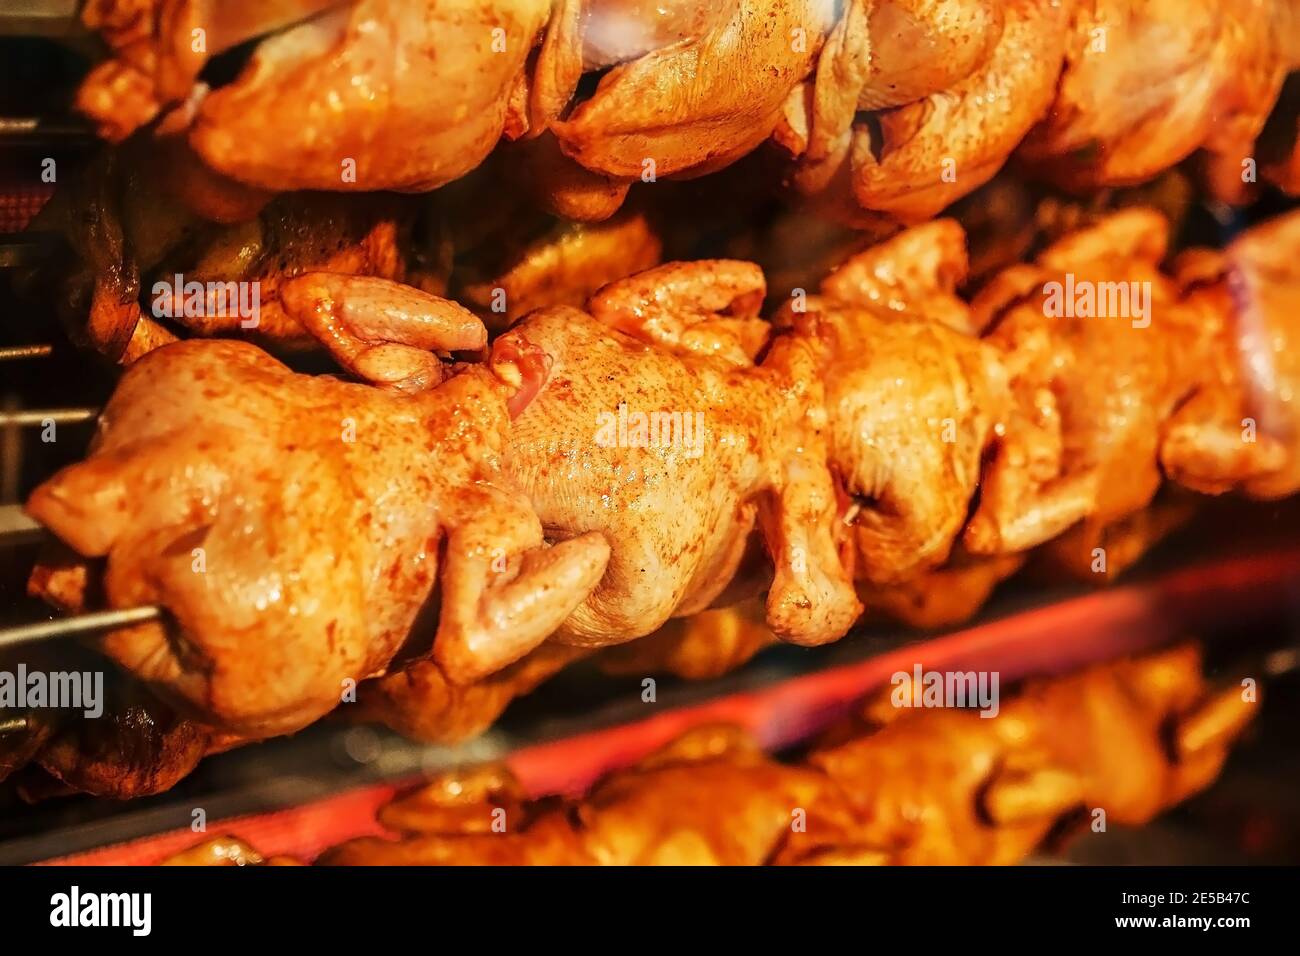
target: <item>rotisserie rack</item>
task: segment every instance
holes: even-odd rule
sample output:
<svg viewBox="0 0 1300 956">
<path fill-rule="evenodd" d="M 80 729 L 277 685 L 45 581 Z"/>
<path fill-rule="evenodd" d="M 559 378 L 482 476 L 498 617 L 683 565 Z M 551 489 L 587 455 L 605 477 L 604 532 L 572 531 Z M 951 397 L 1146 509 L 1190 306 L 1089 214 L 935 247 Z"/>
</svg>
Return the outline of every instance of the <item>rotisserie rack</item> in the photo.
<svg viewBox="0 0 1300 956">
<path fill-rule="evenodd" d="M 1274 726 L 1293 716 L 1300 549 L 1300 5 L 1290 0 L 740 0 L 644 4 L 622 0 L 90 0 L 0 13 L 0 268 L 10 279 L 0 304 L 0 861 L 459 863 L 1010 863 L 1062 849 L 1099 818 L 1136 829 L 1211 786 L 1233 747 L 1286 748 Z"/>
</svg>

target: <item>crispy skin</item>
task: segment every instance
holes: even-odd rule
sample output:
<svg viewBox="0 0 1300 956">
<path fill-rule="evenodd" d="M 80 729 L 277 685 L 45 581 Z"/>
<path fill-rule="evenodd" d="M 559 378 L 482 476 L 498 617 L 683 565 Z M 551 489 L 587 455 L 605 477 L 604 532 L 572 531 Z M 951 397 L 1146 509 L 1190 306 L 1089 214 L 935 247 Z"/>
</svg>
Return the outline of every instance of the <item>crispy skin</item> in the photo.
<svg viewBox="0 0 1300 956">
<path fill-rule="evenodd" d="M 578 105 L 569 118 L 552 126 L 565 153 L 591 171 L 631 180 L 642 178 L 651 159 L 655 177 L 684 173 L 697 174 L 723 167 L 758 146 L 777 125 L 786 96 L 812 69 L 825 30 L 829 27 L 830 4 L 809 0 L 729 0 L 727 19 L 719 18 L 702 33 L 651 51 L 606 73 L 593 96 Z"/>
<path fill-rule="evenodd" d="M 429 594 L 445 538 L 444 600 L 434 655 L 455 679 L 468 680 L 487 654 L 506 651 L 497 668 L 530 649 L 514 643 L 524 635 L 544 638 L 601 571 L 603 546 L 590 539 L 540 552 L 541 530 L 527 505 L 503 483 L 498 461 L 505 433 L 509 390 L 483 369 L 471 369 L 416 397 L 328 379 L 296 375 L 249 344 L 197 340 L 160 349 L 131 367 L 106 408 L 92 457 L 59 473 L 34 491 L 27 510 L 85 556 L 109 558 L 103 586 L 110 606 L 163 605 L 170 618 L 115 631 L 100 639 L 100 648 L 136 675 L 224 729 L 255 737 L 288 732 L 306 725 L 338 704 L 348 684 L 383 672 Z M 484 567 L 499 548 L 502 574 Z"/>
<path fill-rule="evenodd" d="M 1218 156 L 1241 187 L 1242 160 L 1255 155 L 1254 147 L 1290 66 L 1285 27 L 1289 0 L 1242 4 L 1195 0 L 1085 0 L 1076 4 L 1068 38 L 1065 68 L 1054 107 L 1018 151 L 1037 174 L 1065 188 L 1081 190 L 1140 182 L 1177 163 L 1200 148 Z"/>
<path fill-rule="evenodd" d="M 841 636 L 859 611 L 841 580 L 843 573 L 831 539 L 832 488 L 825 467 L 820 398 L 804 341 L 787 336 L 757 368 L 745 357 L 755 325 L 745 313 L 762 293 L 756 267 L 722 261 L 667 265 L 613 285 L 592 299 L 593 315 L 566 308 L 536 312 L 497 342 L 497 349 L 527 343 L 552 357 L 548 378 L 532 404 L 513 424 L 507 468 L 538 509 L 544 525 L 560 537 L 599 529 L 614 546 L 605 578 L 559 633 L 562 640 L 584 646 L 606 646 L 650 634 L 670 618 L 705 608 L 731 581 L 759 512 L 778 576 L 768 602 L 769 623 L 784 639 L 814 644 Z M 678 415 L 678 432 L 643 429 L 646 448 L 619 423 L 622 414 Z M 650 345 L 622 333 L 620 327 L 659 343 Z"/>
<path fill-rule="evenodd" d="M 248 68 L 234 84 L 214 91 L 201 104 L 189 140 L 210 166 L 240 181 L 266 189 L 428 190 L 455 179 L 477 166 L 502 135 L 510 91 L 548 11 L 544 0 L 520 0 L 505 5 L 485 0 L 363 0 L 263 42 Z M 344 175 L 347 160 L 355 162 L 355 176 Z"/>
<path fill-rule="evenodd" d="M 1239 686 L 1214 692 L 1201 677 L 1199 651 L 1191 644 L 1142 658 L 1100 665 L 1069 676 L 1030 681 L 990 719 L 964 709 L 898 709 L 887 690 L 864 705 L 861 716 L 840 722 L 797 764 L 782 764 L 766 757 L 742 730 L 724 726 L 697 727 L 629 769 L 614 772 L 576 802 L 528 801 L 508 771 L 496 766 L 446 774 L 381 810 L 380 820 L 399 834 L 396 839 L 362 838 L 325 852 L 320 863 L 350 865 L 581 865 L 944 864 L 1005 864 L 1020 861 L 1059 823 L 1076 818 L 1083 808 L 1105 808 L 1110 822 L 1137 825 L 1205 787 L 1217 776 L 1231 744 L 1254 716 L 1255 704 L 1243 700 Z"/>
</svg>

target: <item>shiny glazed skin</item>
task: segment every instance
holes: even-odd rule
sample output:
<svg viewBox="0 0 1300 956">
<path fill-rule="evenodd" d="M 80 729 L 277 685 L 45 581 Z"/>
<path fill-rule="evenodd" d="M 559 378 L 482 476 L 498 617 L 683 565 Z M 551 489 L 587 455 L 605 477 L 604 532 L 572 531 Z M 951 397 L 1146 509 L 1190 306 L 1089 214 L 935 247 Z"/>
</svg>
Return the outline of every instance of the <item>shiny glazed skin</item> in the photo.
<svg viewBox="0 0 1300 956">
<path fill-rule="evenodd" d="M 295 374 L 249 344 L 198 340 L 157 349 L 129 369 L 105 411 L 91 457 L 56 474 L 32 494 L 28 511 L 85 556 L 108 556 L 104 587 L 111 607 L 162 604 L 172 617 L 111 632 L 100 640 L 101 648 L 126 669 L 219 726 L 251 737 L 290 732 L 311 722 L 339 704 L 346 682 L 381 674 L 433 587 L 441 542 L 446 539 L 442 615 L 434 653 L 440 664 L 461 680 L 471 679 L 493 654 L 493 669 L 528 651 L 517 639 L 540 640 L 574 579 L 593 581 L 603 566 L 598 553 L 565 562 L 583 543 L 522 558 L 541 543 L 541 530 L 526 503 L 502 483 L 498 462 L 507 423 L 506 388 L 484 369 L 472 369 L 419 396 L 406 397 L 364 386 Z M 508 573 L 492 576 L 488 569 L 492 546 L 506 556 Z M 521 613 L 537 620 L 516 627 Z"/>
<path fill-rule="evenodd" d="M 710 306 L 721 311 L 736 292 L 718 288 L 712 272 L 747 265 L 705 262 L 664 266 L 608 287 L 592 301 L 593 314 L 560 308 L 537 311 L 496 343 L 498 350 L 526 342 L 552 358 L 545 385 L 512 426 L 506 470 L 534 503 L 548 533 L 562 537 L 598 530 L 612 543 L 612 555 L 604 579 L 558 633 L 559 640 L 586 646 L 620 643 L 653 632 L 672 616 L 703 610 L 731 581 L 757 520 L 765 535 L 777 572 L 768 603 L 768 622 L 782 639 L 811 644 L 840 638 L 861 609 L 850 594 L 833 540 L 834 493 L 825 465 L 824 413 L 808 343 L 794 336 L 778 337 L 767 359 L 756 368 L 746 361 L 744 340 L 752 324 L 716 312 L 691 325 L 691 309 L 671 300 L 675 295 L 720 294 Z M 604 446 L 596 440 L 602 414 L 616 418 L 621 404 L 631 413 L 679 412 L 703 422 L 696 458 L 683 442 L 646 448 Z M 609 326 L 641 327 L 640 340 Z M 668 302 L 655 301 L 657 288 Z"/>
</svg>

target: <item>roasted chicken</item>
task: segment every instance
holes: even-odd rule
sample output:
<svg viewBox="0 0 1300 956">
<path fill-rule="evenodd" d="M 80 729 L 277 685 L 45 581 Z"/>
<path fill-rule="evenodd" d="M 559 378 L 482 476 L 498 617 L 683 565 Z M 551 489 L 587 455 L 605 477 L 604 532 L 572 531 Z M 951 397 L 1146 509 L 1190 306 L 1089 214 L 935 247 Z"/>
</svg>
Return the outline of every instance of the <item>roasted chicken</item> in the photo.
<svg viewBox="0 0 1300 956">
<path fill-rule="evenodd" d="M 824 412 L 809 343 L 797 334 L 777 337 L 760 366 L 752 358 L 765 343 L 768 326 L 756 314 L 764 293 L 761 271 L 747 262 L 672 263 L 608 285 L 591 299 L 588 314 L 572 308 L 540 309 L 494 342 L 492 363 L 530 374 L 521 391 L 531 401 L 511 426 L 506 469 L 534 505 L 548 534 L 563 539 L 600 533 L 613 549 L 603 579 L 556 634 L 560 641 L 590 648 L 620 643 L 652 633 L 670 618 L 704 609 L 731 583 L 753 530 L 761 528 L 775 570 L 767 605 L 770 626 L 784 640 L 813 645 L 840 638 L 860 612 L 834 539 L 835 497 L 824 446 Z M 395 284 L 323 275 L 299 277 L 290 286 L 294 314 L 317 334 L 345 367 L 368 380 L 403 387 L 418 386 L 430 362 L 428 334 L 417 319 L 419 292 Z M 362 311 L 383 315 L 382 321 L 358 322 Z M 541 366 L 518 358 L 544 356 Z"/>
<path fill-rule="evenodd" d="M 1167 250 L 1167 223 L 1150 209 L 1121 211 L 1050 246 L 1032 266 L 1013 267 L 994 279 L 972 304 L 988 340 L 1005 353 L 1022 424 L 1053 436 L 1049 455 L 1020 456 L 1004 448 L 987 468 L 984 493 L 1011 485 L 1017 498 L 1046 484 L 1070 483 L 1086 502 L 1082 522 L 1048 547 L 1057 558 L 1083 576 L 1103 570 L 1111 575 L 1145 548 L 1125 539 L 1145 536 L 1162 525 L 1133 520 L 1151 504 L 1166 473 L 1184 474 L 1186 461 L 1205 474 L 1200 488 L 1276 472 L 1289 456 L 1275 440 L 1245 441 L 1241 423 L 1224 424 L 1210 413 L 1238 401 L 1241 385 L 1219 374 L 1227 356 L 1238 354 L 1218 329 L 1237 323 L 1234 313 L 1210 315 L 1180 297 L 1176 283 L 1158 270 Z M 996 529 L 982 511 L 975 514 L 965 534 L 966 546 L 976 553 L 994 554 L 1006 548 L 1007 531 Z"/>
<path fill-rule="evenodd" d="M 1133 660 L 1098 666 L 1071 676 L 1030 681 L 990 719 L 965 709 L 901 710 L 891 702 L 894 688 L 865 704 L 861 717 L 838 725 L 801 762 L 790 764 L 771 760 L 743 731 L 723 726 L 698 727 L 630 769 L 614 772 L 574 804 L 553 798 L 529 802 L 508 771 L 493 766 L 444 775 L 381 810 L 380 819 L 398 839 L 361 838 L 329 851 L 318 861 L 327 864 L 517 865 L 524 864 L 758 865 L 770 863 L 1006 864 L 1022 859 L 1062 822 L 1103 809 L 1109 824 L 1139 824 L 1207 786 L 1217 775 L 1231 744 L 1253 717 L 1256 708 L 1235 685 L 1212 691 L 1200 676 L 1199 651 L 1192 645 Z"/>
<path fill-rule="evenodd" d="M 299 729 L 335 707 L 353 682 L 382 673 L 428 599 L 441 560 L 441 609 L 432 658 L 456 681 L 467 681 L 512 663 L 552 632 L 600 578 L 609 550 L 597 534 L 579 535 L 548 549 L 534 512 L 499 470 L 513 389 L 484 368 L 470 368 L 412 397 L 292 372 L 249 344 L 196 340 L 159 349 L 130 368 L 104 413 L 92 455 L 42 484 L 28 501 L 28 511 L 85 557 L 108 557 L 104 588 L 110 606 L 162 605 L 169 618 L 109 633 L 100 647 L 130 672 L 221 728 L 256 737 Z M 450 312 L 430 317 L 426 335 L 485 334 L 477 319 L 448 305 Z M 383 351 L 361 353 L 356 360 L 370 370 L 385 368 Z M 429 385 L 442 373 L 423 367 Z"/>
<path fill-rule="evenodd" d="M 87 5 L 85 21 L 106 38 L 115 55 L 91 71 L 77 102 L 113 141 L 147 125 L 166 147 L 186 154 L 184 192 L 219 218 L 227 207 L 253 209 L 276 191 L 308 188 L 339 191 L 430 190 L 470 172 L 504 136 L 519 178 L 546 209 L 589 222 L 615 213 L 633 182 L 702 174 L 727 166 L 770 138 L 792 159 L 786 179 L 816 207 L 863 228 L 926 219 L 988 180 L 1017 150 L 1026 168 L 1070 189 L 1137 183 L 1198 152 L 1203 179 L 1218 198 L 1240 202 L 1261 175 L 1289 189 L 1294 138 L 1256 150 L 1287 73 L 1300 65 L 1296 10 L 1292 1 L 1165 0 L 730 0 L 717 4 L 594 0 L 278 0 L 274 3 L 102 0 Z M 260 36 L 249 63 L 232 83 L 211 90 L 200 78 L 209 57 Z"/>
<path fill-rule="evenodd" d="M 1193 490 L 1275 497 L 1294 489 L 1297 453 L 1289 338 L 1294 215 L 1256 228 L 1220 254 L 1189 251 L 1165 274 L 1165 221 L 1151 210 L 1125 209 L 1055 242 L 1030 264 L 1005 269 L 967 306 L 953 291 L 966 274 L 963 234 L 948 220 L 914 228 L 849 259 L 801 303 L 790 302 L 773 329 L 755 314 L 765 292 L 759 270 L 741 262 L 672 263 L 605 286 L 583 310 L 548 307 L 526 316 L 489 348 L 482 322 L 450 301 L 383 278 L 309 271 L 277 284 L 285 321 L 324 344 L 348 371 L 380 388 L 296 375 L 247 344 L 195 341 L 161 349 L 132 367 L 108 410 L 92 457 L 38 489 L 29 510 L 88 557 L 106 556 L 109 605 L 162 604 L 169 618 L 103 637 L 103 649 L 188 717 L 246 738 L 300 728 L 336 705 L 349 680 L 363 681 L 360 713 L 425 739 L 453 740 L 483 728 L 507 703 L 589 649 L 623 643 L 745 594 L 757 538 L 767 544 L 753 591 L 768 591 L 763 622 L 674 627 L 608 666 L 703 675 L 738 665 L 773 637 L 811 645 L 840 637 L 859 615 L 849 569 L 867 606 L 919 624 L 951 623 L 970 614 L 1034 546 L 1075 573 L 1115 575 L 1188 514 L 1187 500 L 1160 491 L 1166 477 Z M 433 585 L 433 543 L 447 536 L 439 635 L 423 642 L 414 627 Z M 286 512 L 309 528 L 349 528 L 347 539 L 310 538 L 282 527 Z M 280 636 L 250 656 L 232 620 L 256 635 L 273 625 Z M 1048 301 L 1066 289 L 1094 289 L 1093 311 Z M 487 365 L 447 367 L 442 354 L 487 355 Z M 36 592 L 57 597 L 55 582 L 37 574 Z M 529 628 L 511 625 L 530 607 Z"/>
<path fill-rule="evenodd" d="M 417 228 L 420 210 L 387 197 L 296 193 L 278 197 L 252 216 L 231 224 L 215 224 L 197 216 L 156 184 L 156 159 L 135 142 L 128 149 L 106 151 L 56 193 L 29 228 L 58 235 L 65 240 L 64 252 L 22 277 L 22 289 L 32 301 L 53 300 L 74 341 L 83 343 L 124 366 L 182 334 L 227 335 L 247 338 L 276 351 L 300 351 L 318 343 L 281 308 L 280 289 L 284 281 L 305 271 L 321 270 L 406 281 L 426 287 L 437 286 L 437 277 L 426 274 Z"/>
<path fill-rule="evenodd" d="M 106 136 L 117 140 L 165 111 L 164 128 L 184 131 L 192 148 L 211 169 L 243 184 L 265 190 L 323 189 L 340 191 L 429 190 L 461 176 L 482 161 L 504 132 L 512 94 L 549 11 L 547 0 L 276 0 L 272 3 L 156 0 L 151 4 L 92 3 L 85 16 L 91 27 L 111 26 L 127 6 L 137 8 L 129 29 L 105 29 L 117 55 L 91 72 L 78 97 L 78 107 L 99 121 Z M 283 28 L 283 32 L 261 42 L 235 82 L 211 91 L 197 79 L 208 57 L 241 42 Z"/>
<path fill-rule="evenodd" d="M 1225 201 L 1240 199 L 1248 182 L 1255 182 L 1255 144 L 1280 93 L 1285 74 L 1300 65 L 1294 54 L 1295 9 L 1290 0 L 1239 3 L 1214 0 L 1087 0 L 1073 4 L 1063 72 L 1052 108 L 1019 149 L 1019 156 L 1038 174 L 1066 188 L 1081 190 L 1140 182 L 1204 149 L 1208 183 Z"/>
</svg>

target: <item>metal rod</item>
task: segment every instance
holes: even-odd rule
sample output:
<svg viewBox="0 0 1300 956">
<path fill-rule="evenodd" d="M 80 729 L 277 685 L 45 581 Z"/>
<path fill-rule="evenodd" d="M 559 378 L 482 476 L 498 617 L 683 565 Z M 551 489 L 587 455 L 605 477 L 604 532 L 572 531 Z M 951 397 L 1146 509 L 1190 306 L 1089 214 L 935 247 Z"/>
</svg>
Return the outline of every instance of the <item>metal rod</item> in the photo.
<svg viewBox="0 0 1300 956">
<path fill-rule="evenodd" d="M 159 608 L 150 606 L 93 612 L 32 624 L 0 629 L 0 649 L 85 633 L 133 625 L 157 619 L 162 612 Z"/>
<path fill-rule="evenodd" d="M 53 346 L 45 343 L 40 345 L 31 345 L 0 347 L 0 361 L 47 357 L 53 353 Z"/>
<path fill-rule="evenodd" d="M 24 545 L 41 541 L 47 533 L 46 529 L 27 515 L 18 504 L 0 505 L 0 547 Z"/>
<path fill-rule="evenodd" d="M 0 411 L 0 427 L 15 425 L 20 426 L 40 426 L 48 422 L 59 424 L 79 423 L 95 419 L 101 410 L 96 407 L 75 408 L 41 409 L 8 412 Z"/>
<path fill-rule="evenodd" d="M 25 731 L 29 725 L 26 717 L 19 717 L 17 718 L 0 718 L 0 737 L 10 733 Z"/>
<path fill-rule="evenodd" d="M 63 117 L 29 116 L 6 117 L 0 116 L 0 141 L 25 139 L 43 142 L 72 141 L 90 141 L 94 135 L 89 123 L 76 115 Z"/>
</svg>

